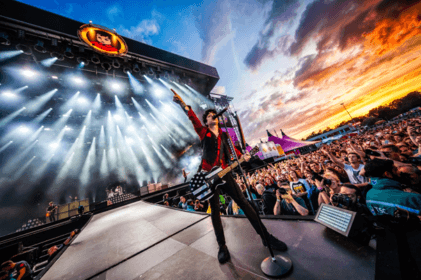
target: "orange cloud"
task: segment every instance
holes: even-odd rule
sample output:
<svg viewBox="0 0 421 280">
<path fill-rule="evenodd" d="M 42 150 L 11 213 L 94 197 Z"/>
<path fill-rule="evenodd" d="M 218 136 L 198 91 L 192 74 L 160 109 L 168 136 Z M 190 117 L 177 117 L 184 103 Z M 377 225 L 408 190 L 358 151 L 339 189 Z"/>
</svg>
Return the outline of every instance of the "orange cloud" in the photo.
<svg viewBox="0 0 421 280">
<path fill-rule="evenodd" d="M 394 50 L 403 44 L 408 39 L 416 35 L 421 34 L 421 16 L 420 18 L 421 3 L 420 3 L 402 12 L 397 19 L 387 18 L 377 22 L 375 29 L 371 32 L 363 35 L 366 39 L 366 43 L 367 47 L 375 49 L 376 53 L 380 55 L 390 51 Z"/>
</svg>

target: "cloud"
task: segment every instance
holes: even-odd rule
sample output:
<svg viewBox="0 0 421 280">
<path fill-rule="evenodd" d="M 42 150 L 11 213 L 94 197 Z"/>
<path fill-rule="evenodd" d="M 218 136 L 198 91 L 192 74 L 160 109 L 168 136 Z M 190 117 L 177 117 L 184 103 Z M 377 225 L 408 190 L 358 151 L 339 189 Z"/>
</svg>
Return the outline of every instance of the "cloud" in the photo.
<svg viewBox="0 0 421 280">
<path fill-rule="evenodd" d="M 253 70 L 257 70 L 261 66 L 263 62 L 276 56 L 280 54 L 287 55 L 289 48 L 293 41 L 292 36 L 288 35 L 280 36 L 277 41 L 277 45 L 271 50 L 270 42 L 271 36 L 267 38 L 261 38 L 253 47 L 249 52 L 246 57 L 244 61 L 247 67 Z"/>
<path fill-rule="evenodd" d="M 195 23 L 199 33 L 200 37 L 203 41 L 202 54 L 202 61 L 207 64 L 211 64 L 214 58 L 217 44 L 220 42 L 231 33 L 229 16 L 230 14 L 230 4 L 228 0 L 217 0 L 204 3 L 203 6 L 195 6 L 193 9 L 193 14 L 195 18 Z"/>
<path fill-rule="evenodd" d="M 119 33 L 123 35 L 132 39 L 146 43 L 151 44 L 151 40 L 150 37 L 159 33 L 160 29 L 159 25 L 155 19 L 152 19 L 148 20 L 143 20 L 136 26 L 132 26 L 129 28 L 120 27 L 120 31 Z"/>
<path fill-rule="evenodd" d="M 265 60 L 272 58 L 278 54 L 282 54 L 286 55 L 290 47 L 293 42 L 293 38 L 289 35 L 285 34 L 280 36 L 277 32 L 283 24 L 290 22 L 297 16 L 297 9 L 300 7 L 299 0 L 290 0 L 278 1 L 274 0 L 272 5 L 272 9 L 266 20 L 264 28 L 260 33 L 258 42 L 251 48 L 244 61 L 247 67 L 253 70 L 258 69 Z M 276 42 L 273 47 L 272 41 Z"/>
<path fill-rule="evenodd" d="M 110 21 L 114 23 L 116 21 L 115 18 L 115 17 L 124 16 L 123 12 L 122 11 L 119 6 L 115 5 L 107 9 L 107 15 Z"/>
</svg>

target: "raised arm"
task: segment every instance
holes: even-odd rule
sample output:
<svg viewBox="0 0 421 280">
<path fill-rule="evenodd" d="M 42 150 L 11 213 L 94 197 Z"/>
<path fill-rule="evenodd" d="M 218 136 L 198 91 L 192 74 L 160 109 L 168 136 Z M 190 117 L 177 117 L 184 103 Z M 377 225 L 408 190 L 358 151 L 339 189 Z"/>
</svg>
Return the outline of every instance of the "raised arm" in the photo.
<svg viewBox="0 0 421 280">
<path fill-rule="evenodd" d="M 324 147 L 322 148 L 322 152 L 326 154 L 330 159 L 342 168 L 344 168 L 344 162 L 341 160 L 332 155 L 328 149 Z"/>
</svg>

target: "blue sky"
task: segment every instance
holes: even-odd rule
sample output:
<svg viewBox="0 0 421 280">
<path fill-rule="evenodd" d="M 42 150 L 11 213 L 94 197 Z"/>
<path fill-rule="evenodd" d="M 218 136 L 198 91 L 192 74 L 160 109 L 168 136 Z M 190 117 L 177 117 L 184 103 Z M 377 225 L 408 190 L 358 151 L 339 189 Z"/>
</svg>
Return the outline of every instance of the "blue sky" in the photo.
<svg viewBox="0 0 421 280">
<path fill-rule="evenodd" d="M 421 66 L 419 55 L 420 23 L 418 16 L 421 10 L 419 2 L 407 4 L 397 0 L 329 0 L 284 0 L 280 1 L 262 0 L 223 0 L 196 2 L 192 1 L 98 1 L 65 0 L 41 1 L 26 0 L 22 2 L 86 23 L 90 20 L 97 24 L 116 29 L 122 35 L 154 46 L 216 67 L 221 78 L 213 91 L 234 97 L 233 105 L 240 115 L 246 139 L 251 145 L 266 136 L 266 130 L 283 129 L 288 135 L 300 138 L 320 129 L 335 125 L 349 118 L 340 103 L 344 102 L 353 116 L 366 114 L 370 109 L 391 101 L 419 88 L 419 76 L 410 73 Z M 406 78 L 405 90 L 398 89 L 395 80 L 408 75 L 412 78 L 410 84 Z"/>
</svg>

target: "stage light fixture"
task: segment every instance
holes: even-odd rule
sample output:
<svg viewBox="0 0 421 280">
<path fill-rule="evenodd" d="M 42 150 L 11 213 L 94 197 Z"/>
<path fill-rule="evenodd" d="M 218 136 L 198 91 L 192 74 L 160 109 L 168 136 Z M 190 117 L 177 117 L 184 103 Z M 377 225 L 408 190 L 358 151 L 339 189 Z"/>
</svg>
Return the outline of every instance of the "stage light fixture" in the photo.
<svg viewBox="0 0 421 280">
<path fill-rule="evenodd" d="M 120 68 L 121 65 L 118 59 L 113 59 L 112 64 L 113 67 L 116 68 Z"/>
<path fill-rule="evenodd" d="M 120 90 L 122 89 L 122 85 L 121 84 L 117 82 L 113 82 L 111 85 L 112 89 L 115 90 Z"/>
<path fill-rule="evenodd" d="M 0 44 L 5 45 L 10 45 L 11 43 L 9 39 L 8 38 L 9 36 L 5 33 L 0 33 Z"/>
<path fill-rule="evenodd" d="M 58 148 L 59 147 L 59 143 L 51 143 L 49 146 L 50 148 L 54 150 Z"/>
<path fill-rule="evenodd" d="M 57 58 L 57 60 L 62 61 L 64 60 L 64 55 L 60 53 L 56 52 L 51 52 L 50 55 L 52 58 Z"/>
<path fill-rule="evenodd" d="M 101 67 L 105 70 L 108 71 L 112 69 L 112 66 L 110 62 L 105 62 L 107 61 L 101 63 Z"/>
<path fill-rule="evenodd" d="M 65 127 L 65 131 L 71 131 L 72 129 L 70 127 L 66 126 Z"/>
<path fill-rule="evenodd" d="M 125 139 L 127 144 L 130 145 L 134 144 L 136 142 L 131 138 L 127 138 Z"/>
<path fill-rule="evenodd" d="M 37 74 L 33 71 L 28 69 L 25 69 L 21 71 L 22 75 L 23 75 L 27 78 L 32 78 Z"/>
<path fill-rule="evenodd" d="M 58 79 L 58 77 L 56 76 L 51 76 L 52 79 Z"/>
<path fill-rule="evenodd" d="M 129 66 L 124 66 L 123 71 L 125 74 L 131 73 L 131 70 Z"/>
<path fill-rule="evenodd" d="M 116 114 L 113 116 L 114 120 L 119 121 L 123 120 L 121 119 L 123 118 L 119 115 Z"/>
<path fill-rule="evenodd" d="M 77 57 L 77 62 L 81 64 L 79 65 L 82 66 L 82 67 L 89 64 L 88 58 L 87 60 L 85 57 Z"/>
<path fill-rule="evenodd" d="M 16 47 L 17 50 L 21 50 L 24 54 L 28 55 L 32 55 L 32 51 L 30 47 L 24 44 L 17 44 Z"/>
<path fill-rule="evenodd" d="M 12 92 L 10 91 L 6 91 L 2 93 L 2 97 L 3 96 L 7 98 L 13 98 L 17 96 Z"/>
<path fill-rule="evenodd" d="M 134 63 L 133 66 L 133 72 L 137 73 L 138 71 L 139 73 L 140 69 L 137 63 Z"/>
<path fill-rule="evenodd" d="M 73 59 L 74 57 L 74 53 L 73 55 L 71 47 L 66 47 L 66 50 L 64 52 L 64 56 L 69 59 Z"/>
<path fill-rule="evenodd" d="M 27 133 L 31 130 L 29 128 L 25 126 L 21 126 L 20 128 L 19 126 L 19 132 L 23 133 Z"/>
<path fill-rule="evenodd" d="M 38 52 L 42 53 L 46 53 L 47 51 L 44 46 L 44 42 L 40 40 L 38 40 L 36 46 L 35 44 L 34 49 Z"/>
<path fill-rule="evenodd" d="M 135 129 L 133 125 L 132 127 L 131 125 L 127 127 L 128 131 L 133 131 L 131 132 L 135 131 Z"/>
<path fill-rule="evenodd" d="M 95 64 L 99 64 L 101 63 L 100 59 L 97 54 L 93 54 L 92 59 L 91 57 L 91 62 Z"/>
<path fill-rule="evenodd" d="M 73 77 L 72 81 L 73 79 L 73 83 L 74 82 L 79 85 L 85 84 L 84 83 L 84 82 L 82 78 L 78 77 Z"/>
<path fill-rule="evenodd" d="M 77 100 L 78 103 L 83 104 L 87 104 L 88 102 L 88 100 L 87 99 L 83 97 L 79 97 Z"/>
</svg>

